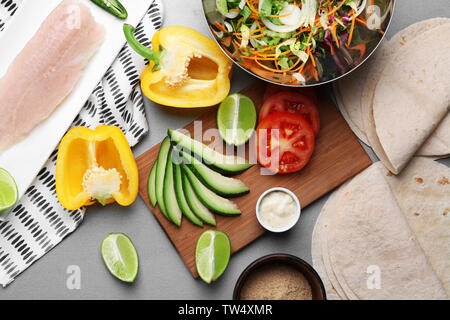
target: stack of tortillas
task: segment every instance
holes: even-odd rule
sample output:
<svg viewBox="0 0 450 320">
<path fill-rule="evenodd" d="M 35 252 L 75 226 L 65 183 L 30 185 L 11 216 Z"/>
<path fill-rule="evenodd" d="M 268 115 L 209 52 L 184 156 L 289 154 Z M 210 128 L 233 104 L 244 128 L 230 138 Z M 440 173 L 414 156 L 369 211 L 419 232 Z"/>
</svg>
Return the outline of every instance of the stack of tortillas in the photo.
<svg viewBox="0 0 450 320">
<path fill-rule="evenodd" d="M 332 194 L 322 211 L 314 228 L 312 240 L 312 255 L 314 268 L 318 271 L 326 288 L 328 299 L 447 299 L 450 294 L 450 169 L 428 158 L 413 158 L 408 167 L 399 175 L 392 175 L 379 161 L 345 184 Z"/>
<path fill-rule="evenodd" d="M 371 58 L 359 69 L 335 83 L 334 89 L 340 110 L 355 133 L 361 140 L 372 148 L 382 162 L 392 173 L 397 174 L 403 170 L 414 155 L 437 157 L 447 157 L 450 153 L 450 77 L 450 18 L 436 18 L 414 24 L 396 34 L 391 40 L 385 40 Z"/>
</svg>

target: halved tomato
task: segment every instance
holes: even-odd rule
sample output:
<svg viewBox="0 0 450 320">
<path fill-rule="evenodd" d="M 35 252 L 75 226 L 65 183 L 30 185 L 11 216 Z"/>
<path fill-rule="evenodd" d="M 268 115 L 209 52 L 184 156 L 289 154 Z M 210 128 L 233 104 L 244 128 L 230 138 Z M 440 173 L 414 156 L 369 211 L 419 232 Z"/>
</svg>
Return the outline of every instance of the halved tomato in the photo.
<svg viewBox="0 0 450 320">
<path fill-rule="evenodd" d="M 264 118 L 273 113 L 280 112 L 286 112 L 303 116 L 311 125 L 316 136 L 320 129 L 320 116 L 316 104 L 308 97 L 302 94 L 295 92 L 279 92 L 267 99 L 264 103 L 259 114 L 259 122 L 263 122 Z"/>
<path fill-rule="evenodd" d="M 313 153 L 315 146 L 315 137 L 314 132 L 310 124 L 300 115 L 284 112 L 278 112 L 269 115 L 259 124 L 256 133 L 256 151 L 258 162 L 263 166 L 275 173 L 289 173 L 298 171 L 304 168 L 309 161 Z"/>
<path fill-rule="evenodd" d="M 273 95 L 280 92 L 296 92 L 304 95 L 308 97 L 309 97 L 316 105 L 318 100 L 317 98 L 317 94 L 315 89 L 311 87 L 289 87 L 272 84 L 269 84 L 266 89 L 265 92 L 264 97 L 264 101 L 271 97 Z"/>
</svg>

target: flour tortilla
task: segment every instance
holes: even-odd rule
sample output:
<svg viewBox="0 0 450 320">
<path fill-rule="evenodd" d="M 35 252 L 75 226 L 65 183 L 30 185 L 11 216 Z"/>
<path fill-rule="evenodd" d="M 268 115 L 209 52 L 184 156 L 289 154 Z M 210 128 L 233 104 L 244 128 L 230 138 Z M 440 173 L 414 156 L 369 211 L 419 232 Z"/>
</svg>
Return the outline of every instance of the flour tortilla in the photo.
<svg viewBox="0 0 450 320">
<path fill-rule="evenodd" d="M 373 98 L 376 86 L 386 64 L 395 53 L 399 49 L 417 36 L 432 29 L 442 27 L 445 23 L 450 23 L 450 19 L 446 18 L 434 18 L 413 24 L 397 33 L 391 40 L 384 39 L 380 46 L 365 64 L 347 76 L 335 82 L 333 86 L 339 109 L 352 130 L 358 137 L 362 141 L 367 145 L 372 147 L 384 164 L 390 162 L 389 161 L 379 141 L 377 136 L 372 112 Z M 444 157 L 450 155 L 450 113 L 446 118 L 428 139 L 417 153 L 419 155 L 434 157 Z"/>
<path fill-rule="evenodd" d="M 383 149 L 378 138 L 375 126 L 373 114 L 373 104 L 372 106 L 374 92 L 380 76 L 382 69 L 380 66 L 384 66 L 389 57 L 391 51 L 397 43 L 394 38 L 389 42 L 383 42 L 373 56 L 371 62 L 367 70 L 367 76 L 364 83 L 364 88 L 361 97 L 362 119 L 365 133 L 371 147 L 378 157 L 383 163 L 389 163 L 388 158 Z"/>
<path fill-rule="evenodd" d="M 389 175 L 385 168 L 383 172 L 412 230 L 415 234 L 419 242 L 448 295 L 450 295 L 450 168 L 427 158 L 414 158 L 405 170 L 398 176 Z"/>
<path fill-rule="evenodd" d="M 364 64 L 349 75 L 334 82 L 333 86 L 339 109 L 347 122 L 359 139 L 369 146 L 371 146 L 371 142 L 367 136 L 367 126 L 363 117 L 367 117 L 369 112 L 372 113 L 372 105 L 374 92 L 380 76 L 383 70 L 385 65 L 394 52 L 409 41 L 414 37 L 422 33 L 437 27 L 444 23 L 450 22 L 450 19 L 444 18 L 437 18 L 423 21 L 413 24 L 397 33 L 392 40 L 392 44 L 388 39 L 384 38 L 380 46 Z M 441 151 L 442 144 L 438 144 L 427 150 L 429 156 L 446 154 L 450 152 Z"/>
<path fill-rule="evenodd" d="M 338 107 L 349 126 L 358 138 L 367 145 L 370 146 L 366 135 L 364 129 L 362 118 L 361 97 L 361 93 L 363 89 L 364 82 L 361 78 L 365 76 L 368 62 L 357 70 L 356 70 L 350 75 L 342 78 L 333 84 L 334 93 L 337 100 Z"/>
<path fill-rule="evenodd" d="M 347 298 L 343 294 L 343 292 L 339 285 L 338 289 L 331 284 L 330 276 L 328 275 L 324 264 L 322 251 L 321 246 L 320 236 L 323 232 L 323 221 L 327 211 L 326 207 L 330 205 L 333 201 L 331 199 L 336 198 L 336 192 L 332 194 L 323 208 L 316 222 L 312 235 L 312 247 L 311 249 L 313 266 L 321 278 L 325 288 L 327 297 L 327 300 L 342 300 Z M 340 289 L 341 294 L 337 293 Z"/>
<path fill-rule="evenodd" d="M 343 194 L 347 193 L 347 189 L 350 182 L 348 182 L 342 186 L 335 192 L 330 197 L 330 199 L 324 207 L 327 208 L 328 212 L 322 222 L 321 234 L 319 234 L 322 252 L 322 257 L 324 265 L 326 272 L 329 277 L 331 283 L 338 293 L 343 299 L 350 300 L 359 300 L 359 298 L 348 286 L 346 282 L 341 280 L 338 274 L 336 274 L 331 262 L 330 255 L 328 239 L 328 234 L 330 230 L 334 225 L 335 219 L 339 212 L 336 209 Z"/>
<path fill-rule="evenodd" d="M 446 299 L 447 296 L 439 280 L 418 243 L 392 193 L 390 188 L 377 164 L 372 166 L 352 180 L 340 196 L 334 209 L 334 215 L 328 223 L 328 244 L 331 264 L 338 281 L 347 293 L 354 294 L 361 299 Z M 381 289 L 369 289 L 367 283 L 369 275 L 367 271 L 369 266 L 377 266 L 381 272 Z"/>
<path fill-rule="evenodd" d="M 329 214 L 330 214 L 329 209 L 334 209 L 335 201 L 338 197 L 340 193 L 348 183 L 347 183 L 331 194 L 323 208 L 316 222 L 312 235 L 312 247 L 311 249 L 313 266 L 321 278 L 326 291 L 328 300 L 348 300 L 348 299 L 336 278 L 330 267 L 325 265 L 324 259 L 325 257 L 322 250 L 324 246 L 323 242 L 321 239 L 324 233 L 324 226 Z"/>
<path fill-rule="evenodd" d="M 363 125 L 365 133 L 370 145 L 381 161 L 386 164 L 389 160 L 381 145 L 377 135 L 373 114 L 373 98 L 377 84 L 386 64 L 395 53 L 397 51 L 416 36 L 433 29 L 445 23 L 450 22 L 450 19 L 442 18 L 436 18 L 423 21 L 411 25 L 395 34 L 391 40 L 383 42 L 381 44 L 370 60 L 366 67 L 366 76 L 360 80 L 363 81 L 363 89 L 361 93 L 361 109 Z"/>
<path fill-rule="evenodd" d="M 447 78 L 450 71 L 450 57 L 446 55 L 439 55 L 435 52 L 448 52 L 450 48 L 450 23 L 442 22 L 437 26 L 426 31 L 418 34 L 407 33 L 411 38 L 406 37 L 405 33 L 391 39 L 391 50 L 381 56 L 381 62 L 386 62 L 384 68 L 379 77 L 373 96 L 373 121 L 367 113 L 370 108 L 367 101 L 363 102 L 363 111 L 369 118 L 369 125 L 375 126 L 376 136 L 374 137 L 366 130 L 367 135 L 372 147 L 387 168 L 397 175 L 405 167 L 409 160 L 421 147 L 436 129 L 449 110 L 450 102 L 450 84 Z M 418 26 L 413 26 L 408 30 L 414 30 Z M 443 153 L 447 153 L 444 149 Z"/>
<path fill-rule="evenodd" d="M 450 156 L 450 114 L 449 112 L 432 135 L 428 139 L 417 153 L 417 155 L 424 156 L 443 158 Z"/>
</svg>

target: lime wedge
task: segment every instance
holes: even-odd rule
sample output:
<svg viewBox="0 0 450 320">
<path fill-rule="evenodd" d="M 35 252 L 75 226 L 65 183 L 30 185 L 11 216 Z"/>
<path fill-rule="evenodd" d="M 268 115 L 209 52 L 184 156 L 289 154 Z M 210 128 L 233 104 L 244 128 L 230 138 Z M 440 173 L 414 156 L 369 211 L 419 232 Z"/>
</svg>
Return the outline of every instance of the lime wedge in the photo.
<svg viewBox="0 0 450 320">
<path fill-rule="evenodd" d="M 196 248 L 196 263 L 197 271 L 201 279 L 207 283 L 210 283 L 217 280 L 224 272 L 228 264 L 231 252 L 231 246 L 229 237 L 223 232 L 215 230 L 207 230 L 199 237 Z"/>
<path fill-rule="evenodd" d="M 229 11 L 228 9 L 227 0 L 216 0 L 216 3 L 217 9 L 222 15 L 226 15 Z"/>
<path fill-rule="evenodd" d="M 228 96 L 221 104 L 218 110 L 217 117 L 217 123 L 220 134 L 224 141 L 231 145 L 239 146 L 245 144 L 251 137 L 255 129 L 257 116 L 255 106 L 252 100 L 243 94 L 236 93 Z"/>
<path fill-rule="evenodd" d="M 117 278 L 125 282 L 134 282 L 137 276 L 139 267 L 139 259 L 135 248 L 129 237 L 121 233 L 111 233 L 103 239 L 101 246 L 101 252 L 103 260 L 110 272 Z"/>
<path fill-rule="evenodd" d="M 0 169 L 0 214 L 5 212 L 12 208 L 16 204 L 18 200 L 18 189 L 14 179 L 9 173 L 9 172 L 4 169 Z"/>
</svg>

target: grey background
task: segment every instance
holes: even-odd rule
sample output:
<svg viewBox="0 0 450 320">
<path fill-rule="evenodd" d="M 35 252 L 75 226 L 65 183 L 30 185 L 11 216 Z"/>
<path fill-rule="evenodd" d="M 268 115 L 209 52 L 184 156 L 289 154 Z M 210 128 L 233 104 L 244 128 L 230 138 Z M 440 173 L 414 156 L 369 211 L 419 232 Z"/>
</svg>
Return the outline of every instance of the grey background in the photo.
<svg viewBox="0 0 450 320">
<path fill-rule="evenodd" d="M 317 217 L 328 195 L 303 210 L 300 220 L 295 228 L 284 234 L 266 234 L 233 256 L 225 273 L 215 284 L 208 285 L 199 280 L 193 279 L 165 233 L 140 197 L 130 208 L 122 208 L 112 204 L 106 208 L 92 207 L 88 209 L 84 221 L 79 229 L 21 275 L 6 289 L 0 289 L 0 300 L 11 299 L 231 299 L 234 285 L 243 269 L 254 260 L 266 254 L 281 252 L 293 254 L 311 262 L 311 234 Z M 111 276 L 102 262 L 100 254 L 100 242 L 110 232 L 122 232 L 130 236 L 137 248 L 140 259 L 140 270 L 136 282 L 130 285 L 122 283 Z M 146 101 L 146 107 L 151 133 L 134 150 L 135 156 L 139 156 L 164 138 L 167 128 L 178 128 L 186 125 L 206 110 L 179 110 L 157 105 L 150 101 Z M 398 0 L 393 22 L 387 36 L 391 37 L 394 33 L 415 22 L 434 17 L 450 17 L 450 0 Z M 207 35 L 209 31 L 202 13 L 201 0 L 163 0 L 165 7 L 164 26 L 179 25 L 191 27 Z M 79 266 L 81 271 L 81 290 L 68 290 L 66 284 L 68 276 L 67 268 L 72 265 Z M 236 67 L 231 92 L 239 91 L 255 79 Z M 450 159 L 441 161 L 450 166 Z M 375 160 L 371 150 L 367 150 L 371 157 Z"/>
</svg>

